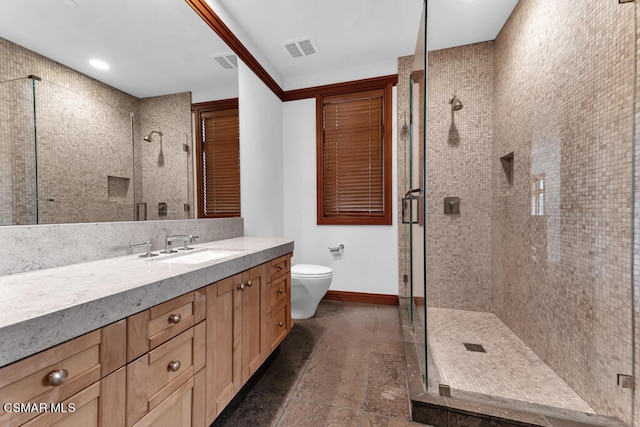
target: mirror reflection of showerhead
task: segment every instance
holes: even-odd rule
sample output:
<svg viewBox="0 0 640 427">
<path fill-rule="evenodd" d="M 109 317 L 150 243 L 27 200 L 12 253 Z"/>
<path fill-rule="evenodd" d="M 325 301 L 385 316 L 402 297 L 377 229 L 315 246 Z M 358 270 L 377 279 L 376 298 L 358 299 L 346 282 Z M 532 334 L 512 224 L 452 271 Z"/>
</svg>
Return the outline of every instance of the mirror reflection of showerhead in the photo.
<svg viewBox="0 0 640 427">
<path fill-rule="evenodd" d="M 463 106 L 462 102 L 458 99 L 457 95 L 453 95 L 452 99 L 450 101 L 452 111 L 458 111 L 462 109 L 464 107 Z"/>
<path fill-rule="evenodd" d="M 155 133 L 159 134 L 161 138 L 163 135 L 164 134 L 160 131 L 156 131 L 154 130 L 150 132 L 150 133 L 143 137 L 144 140 L 148 142 L 154 142 L 153 137 L 152 139 L 152 134 Z"/>
</svg>

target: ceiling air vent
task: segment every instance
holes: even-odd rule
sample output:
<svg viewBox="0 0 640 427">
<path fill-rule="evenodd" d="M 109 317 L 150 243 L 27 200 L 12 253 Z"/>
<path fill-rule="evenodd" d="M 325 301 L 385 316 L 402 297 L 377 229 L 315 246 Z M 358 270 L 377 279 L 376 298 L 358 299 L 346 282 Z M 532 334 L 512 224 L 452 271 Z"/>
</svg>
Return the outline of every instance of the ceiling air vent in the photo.
<svg viewBox="0 0 640 427">
<path fill-rule="evenodd" d="M 237 56 L 233 54 L 217 54 L 213 56 L 215 57 L 214 58 L 219 65 L 225 69 L 233 69 L 237 68 Z"/>
<path fill-rule="evenodd" d="M 283 42 L 282 44 L 291 56 L 295 58 L 307 56 L 312 55 L 318 52 L 319 50 L 316 43 L 312 38 L 307 36 Z"/>
</svg>

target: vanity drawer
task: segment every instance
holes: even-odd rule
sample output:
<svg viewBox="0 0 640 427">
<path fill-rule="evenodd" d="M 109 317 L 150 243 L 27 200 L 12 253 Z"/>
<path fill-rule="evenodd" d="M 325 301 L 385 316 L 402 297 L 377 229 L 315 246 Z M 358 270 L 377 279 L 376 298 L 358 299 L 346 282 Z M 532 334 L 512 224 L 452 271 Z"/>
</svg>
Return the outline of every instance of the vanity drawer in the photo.
<svg viewBox="0 0 640 427">
<path fill-rule="evenodd" d="M 290 272 L 290 267 L 291 254 L 286 255 L 282 256 L 271 261 L 271 280 L 272 280 L 285 274 Z"/>
<path fill-rule="evenodd" d="M 288 302 L 281 305 L 268 316 L 269 343 L 272 351 L 277 347 L 287 334 L 291 327 L 290 309 L 290 305 Z"/>
<path fill-rule="evenodd" d="M 126 332 L 125 321 L 123 320 L 49 349 L 0 369 L 0 405 L 7 403 L 17 403 L 58 404 L 99 380 L 124 365 L 125 361 Z M 38 412 L 5 412 L 0 409 L 0 425 L 5 426 L 19 425 L 37 416 Z"/>
<path fill-rule="evenodd" d="M 270 285 L 270 311 L 284 301 L 290 301 L 290 286 L 291 280 L 290 275 L 287 274 L 275 279 L 272 279 L 272 283 Z"/>
<path fill-rule="evenodd" d="M 205 366 L 205 321 L 197 325 L 159 346 L 142 357 L 127 365 L 127 426 L 132 426 L 151 411 L 189 379 Z"/>
<path fill-rule="evenodd" d="M 193 377 L 189 379 L 132 427 L 174 427 L 178 426 L 201 427 L 206 427 L 205 420 L 205 371 L 203 369 Z"/>
<path fill-rule="evenodd" d="M 206 315 L 206 295 L 204 290 L 202 289 L 181 296 L 131 316 L 127 320 L 127 361 L 131 362 L 145 353 L 183 332 L 204 319 Z"/>
<path fill-rule="evenodd" d="M 52 426 L 79 427 L 122 427 L 125 423 L 125 398 L 124 391 L 126 378 L 124 367 L 79 392 L 63 402 L 54 409 L 45 412 L 23 425 L 23 427 L 48 427 Z"/>
</svg>

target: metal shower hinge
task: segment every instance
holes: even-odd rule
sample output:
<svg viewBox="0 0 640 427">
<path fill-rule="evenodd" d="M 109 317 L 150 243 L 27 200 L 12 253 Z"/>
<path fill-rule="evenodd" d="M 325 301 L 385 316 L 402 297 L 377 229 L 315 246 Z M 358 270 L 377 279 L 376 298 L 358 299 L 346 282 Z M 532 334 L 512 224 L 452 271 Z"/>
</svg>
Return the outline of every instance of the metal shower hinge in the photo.
<svg viewBox="0 0 640 427">
<path fill-rule="evenodd" d="M 617 374 L 617 384 L 623 388 L 631 389 L 635 389 L 635 379 L 633 376 L 621 374 Z"/>
<path fill-rule="evenodd" d="M 446 397 L 451 397 L 451 390 L 449 385 L 441 384 L 439 384 L 439 395 Z"/>
</svg>

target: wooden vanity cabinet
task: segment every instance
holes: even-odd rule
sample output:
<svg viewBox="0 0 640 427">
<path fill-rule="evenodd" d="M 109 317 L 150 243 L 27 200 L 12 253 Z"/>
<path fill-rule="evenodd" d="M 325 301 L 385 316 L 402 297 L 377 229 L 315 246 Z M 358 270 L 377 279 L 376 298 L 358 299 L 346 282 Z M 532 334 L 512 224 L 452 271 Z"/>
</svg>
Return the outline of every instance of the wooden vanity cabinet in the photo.
<svg viewBox="0 0 640 427">
<path fill-rule="evenodd" d="M 265 328 L 267 332 L 268 342 L 268 351 L 271 352 L 280 344 L 292 328 L 291 309 L 291 280 L 290 269 L 291 253 L 271 261 L 271 276 L 268 286 L 268 303 L 269 307 L 265 318 L 266 322 Z"/>
<path fill-rule="evenodd" d="M 222 280 L 207 287 L 207 397 L 207 424 L 211 423 L 234 397 L 242 386 L 266 359 L 268 340 L 263 319 L 266 314 L 267 304 L 265 279 L 268 275 L 268 264 L 263 264 L 249 270 Z"/>
<path fill-rule="evenodd" d="M 204 427 L 210 425 L 277 346 L 291 329 L 290 304 L 290 253 L 151 308 L 0 369 L 0 403 L 46 403 L 56 405 L 59 411 L 35 412 L 0 412 L 0 426 L 46 426 L 55 425 L 77 427 L 170 427 L 181 426 Z M 64 371 L 63 379 L 48 380 L 51 373 L 55 377 Z"/>
<path fill-rule="evenodd" d="M 0 404 L 12 403 L 21 404 L 46 404 L 48 410 L 63 409 L 66 406 L 58 406 L 61 402 L 78 398 L 76 394 L 99 382 L 105 377 L 123 366 L 126 361 L 126 321 L 123 320 L 76 338 L 4 367 L 0 369 Z M 42 411 L 17 411 L 5 412 L 3 409 L 0 413 L 0 426 L 17 426 L 46 414 Z M 113 385 L 113 380 L 102 380 L 106 382 L 92 389 L 93 400 L 100 406 L 104 404 L 104 399 L 99 398 L 105 385 Z M 73 413 L 58 412 L 56 417 L 77 416 Z M 80 396 L 86 400 L 86 393 Z M 43 421 L 34 422 L 36 426 Z"/>
</svg>

